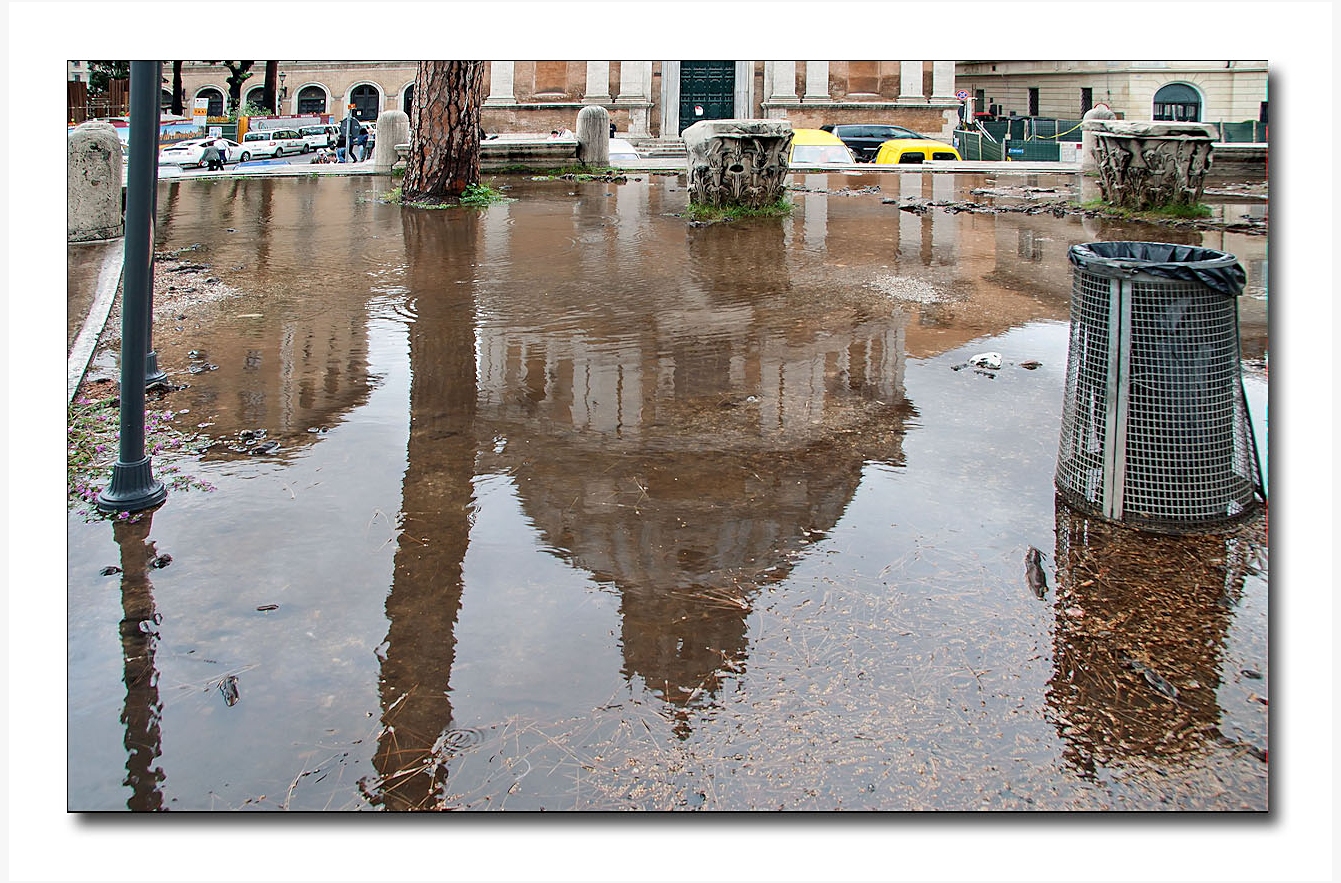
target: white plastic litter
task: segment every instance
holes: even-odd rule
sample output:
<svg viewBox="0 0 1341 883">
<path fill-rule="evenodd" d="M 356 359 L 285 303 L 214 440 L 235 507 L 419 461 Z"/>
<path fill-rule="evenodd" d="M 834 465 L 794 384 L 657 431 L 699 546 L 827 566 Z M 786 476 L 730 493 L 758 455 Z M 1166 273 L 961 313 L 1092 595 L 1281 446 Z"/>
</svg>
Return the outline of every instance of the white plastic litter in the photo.
<svg viewBox="0 0 1341 883">
<path fill-rule="evenodd" d="M 987 352 L 976 355 L 969 359 L 969 364 L 975 367 L 991 369 L 1000 369 L 1002 366 L 1002 358 L 1000 354 L 995 352 Z"/>
</svg>

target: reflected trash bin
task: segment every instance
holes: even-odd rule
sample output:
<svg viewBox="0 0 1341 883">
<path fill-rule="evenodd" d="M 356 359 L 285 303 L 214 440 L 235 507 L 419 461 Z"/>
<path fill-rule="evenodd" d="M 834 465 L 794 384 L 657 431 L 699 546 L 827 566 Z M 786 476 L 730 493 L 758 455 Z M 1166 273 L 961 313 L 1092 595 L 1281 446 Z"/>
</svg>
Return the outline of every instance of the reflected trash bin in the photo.
<svg viewBox="0 0 1341 883">
<path fill-rule="evenodd" d="M 1072 246 L 1068 256 L 1073 269 L 1070 338 L 1055 486 L 1063 500 L 1074 509 L 1158 532 L 1194 532 L 1237 521 L 1257 509 L 1266 496 L 1242 382 L 1237 303 L 1247 277 L 1234 255 L 1203 248 L 1150 242 L 1096 242 Z"/>
</svg>

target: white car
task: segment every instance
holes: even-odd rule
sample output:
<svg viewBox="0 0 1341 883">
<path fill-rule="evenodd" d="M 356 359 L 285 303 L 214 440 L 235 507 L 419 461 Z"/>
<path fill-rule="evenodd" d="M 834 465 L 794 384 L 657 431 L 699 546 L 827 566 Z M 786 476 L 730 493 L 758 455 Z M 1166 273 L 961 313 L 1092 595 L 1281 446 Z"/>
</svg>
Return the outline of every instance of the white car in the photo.
<svg viewBox="0 0 1341 883">
<path fill-rule="evenodd" d="M 310 149 L 328 148 L 334 148 L 338 137 L 338 131 L 334 125 L 315 125 L 303 127 L 299 130 Z"/>
<path fill-rule="evenodd" d="M 305 154 L 313 150 L 306 139 L 297 130 L 283 129 L 249 131 L 243 135 L 242 148 L 252 157 L 281 157 L 287 154 Z"/>
<path fill-rule="evenodd" d="M 202 156 L 206 147 L 220 139 L 205 138 L 180 141 L 160 149 L 159 164 L 186 167 L 203 167 L 204 163 Z M 234 141 L 223 139 L 227 152 L 225 163 L 244 162 L 251 158 L 249 151 Z"/>
<path fill-rule="evenodd" d="M 618 138 L 611 138 L 609 141 L 609 159 L 611 162 L 632 161 L 636 161 L 640 158 L 634 147 L 627 140 Z"/>
</svg>

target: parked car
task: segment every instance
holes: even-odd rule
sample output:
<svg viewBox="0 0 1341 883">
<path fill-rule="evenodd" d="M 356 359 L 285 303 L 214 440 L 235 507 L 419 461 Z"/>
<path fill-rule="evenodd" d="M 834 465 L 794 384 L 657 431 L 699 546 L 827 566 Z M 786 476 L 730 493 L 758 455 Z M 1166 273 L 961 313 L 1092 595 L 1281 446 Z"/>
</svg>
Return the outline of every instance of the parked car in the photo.
<svg viewBox="0 0 1341 883">
<path fill-rule="evenodd" d="M 854 164 L 855 160 L 849 148 L 834 134 L 818 129 L 797 128 L 793 130 L 793 138 L 790 150 L 789 164 L 793 166 L 806 166 L 844 164 Z"/>
<path fill-rule="evenodd" d="M 304 137 L 297 130 L 283 129 L 249 131 L 243 135 L 243 146 L 249 153 L 251 157 L 281 157 L 287 153 L 302 154 L 308 153 L 312 149 Z"/>
<path fill-rule="evenodd" d="M 858 162 L 873 162 L 881 144 L 892 139 L 916 139 L 924 137 L 914 131 L 900 126 L 881 124 L 840 124 L 822 126 L 821 129 L 837 136 L 852 151 Z"/>
<path fill-rule="evenodd" d="M 338 135 L 338 129 L 332 125 L 314 125 L 300 128 L 299 132 L 311 149 L 325 148 L 329 149 L 335 147 Z"/>
<path fill-rule="evenodd" d="M 161 149 L 159 156 L 159 165 L 174 165 L 184 167 L 204 167 L 203 152 L 208 145 L 220 139 L 206 138 L 179 141 Z M 226 163 L 245 162 L 251 158 L 250 150 L 231 140 L 223 139 L 226 150 Z"/>
<path fill-rule="evenodd" d="M 625 139 L 611 138 L 609 141 L 609 159 L 611 163 L 626 161 L 634 161 L 640 158 L 632 144 Z"/>
<path fill-rule="evenodd" d="M 890 140 L 883 143 L 876 155 L 875 164 L 900 164 L 921 163 L 927 161 L 947 160 L 958 161 L 962 159 L 960 153 L 951 145 L 921 136 L 914 138 L 899 138 Z"/>
</svg>

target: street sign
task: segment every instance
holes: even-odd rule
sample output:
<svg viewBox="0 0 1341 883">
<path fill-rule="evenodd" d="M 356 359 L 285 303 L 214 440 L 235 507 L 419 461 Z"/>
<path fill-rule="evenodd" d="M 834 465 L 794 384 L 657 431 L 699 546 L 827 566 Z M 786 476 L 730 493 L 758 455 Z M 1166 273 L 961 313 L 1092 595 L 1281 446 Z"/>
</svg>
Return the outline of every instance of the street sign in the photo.
<svg viewBox="0 0 1341 883">
<path fill-rule="evenodd" d="M 193 117 L 198 122 L 203 122 L 203 118 L 207 117 L 208 114 L 209 98 L 197 98 L 194 100 L 193 113 Z"/>
<path fill-rule="evenodd" d="M 961 101 L 967 100 L 970 94 L 965 90 L 958 90 L 955 94 L 957 99 Z"/>
</svg>

